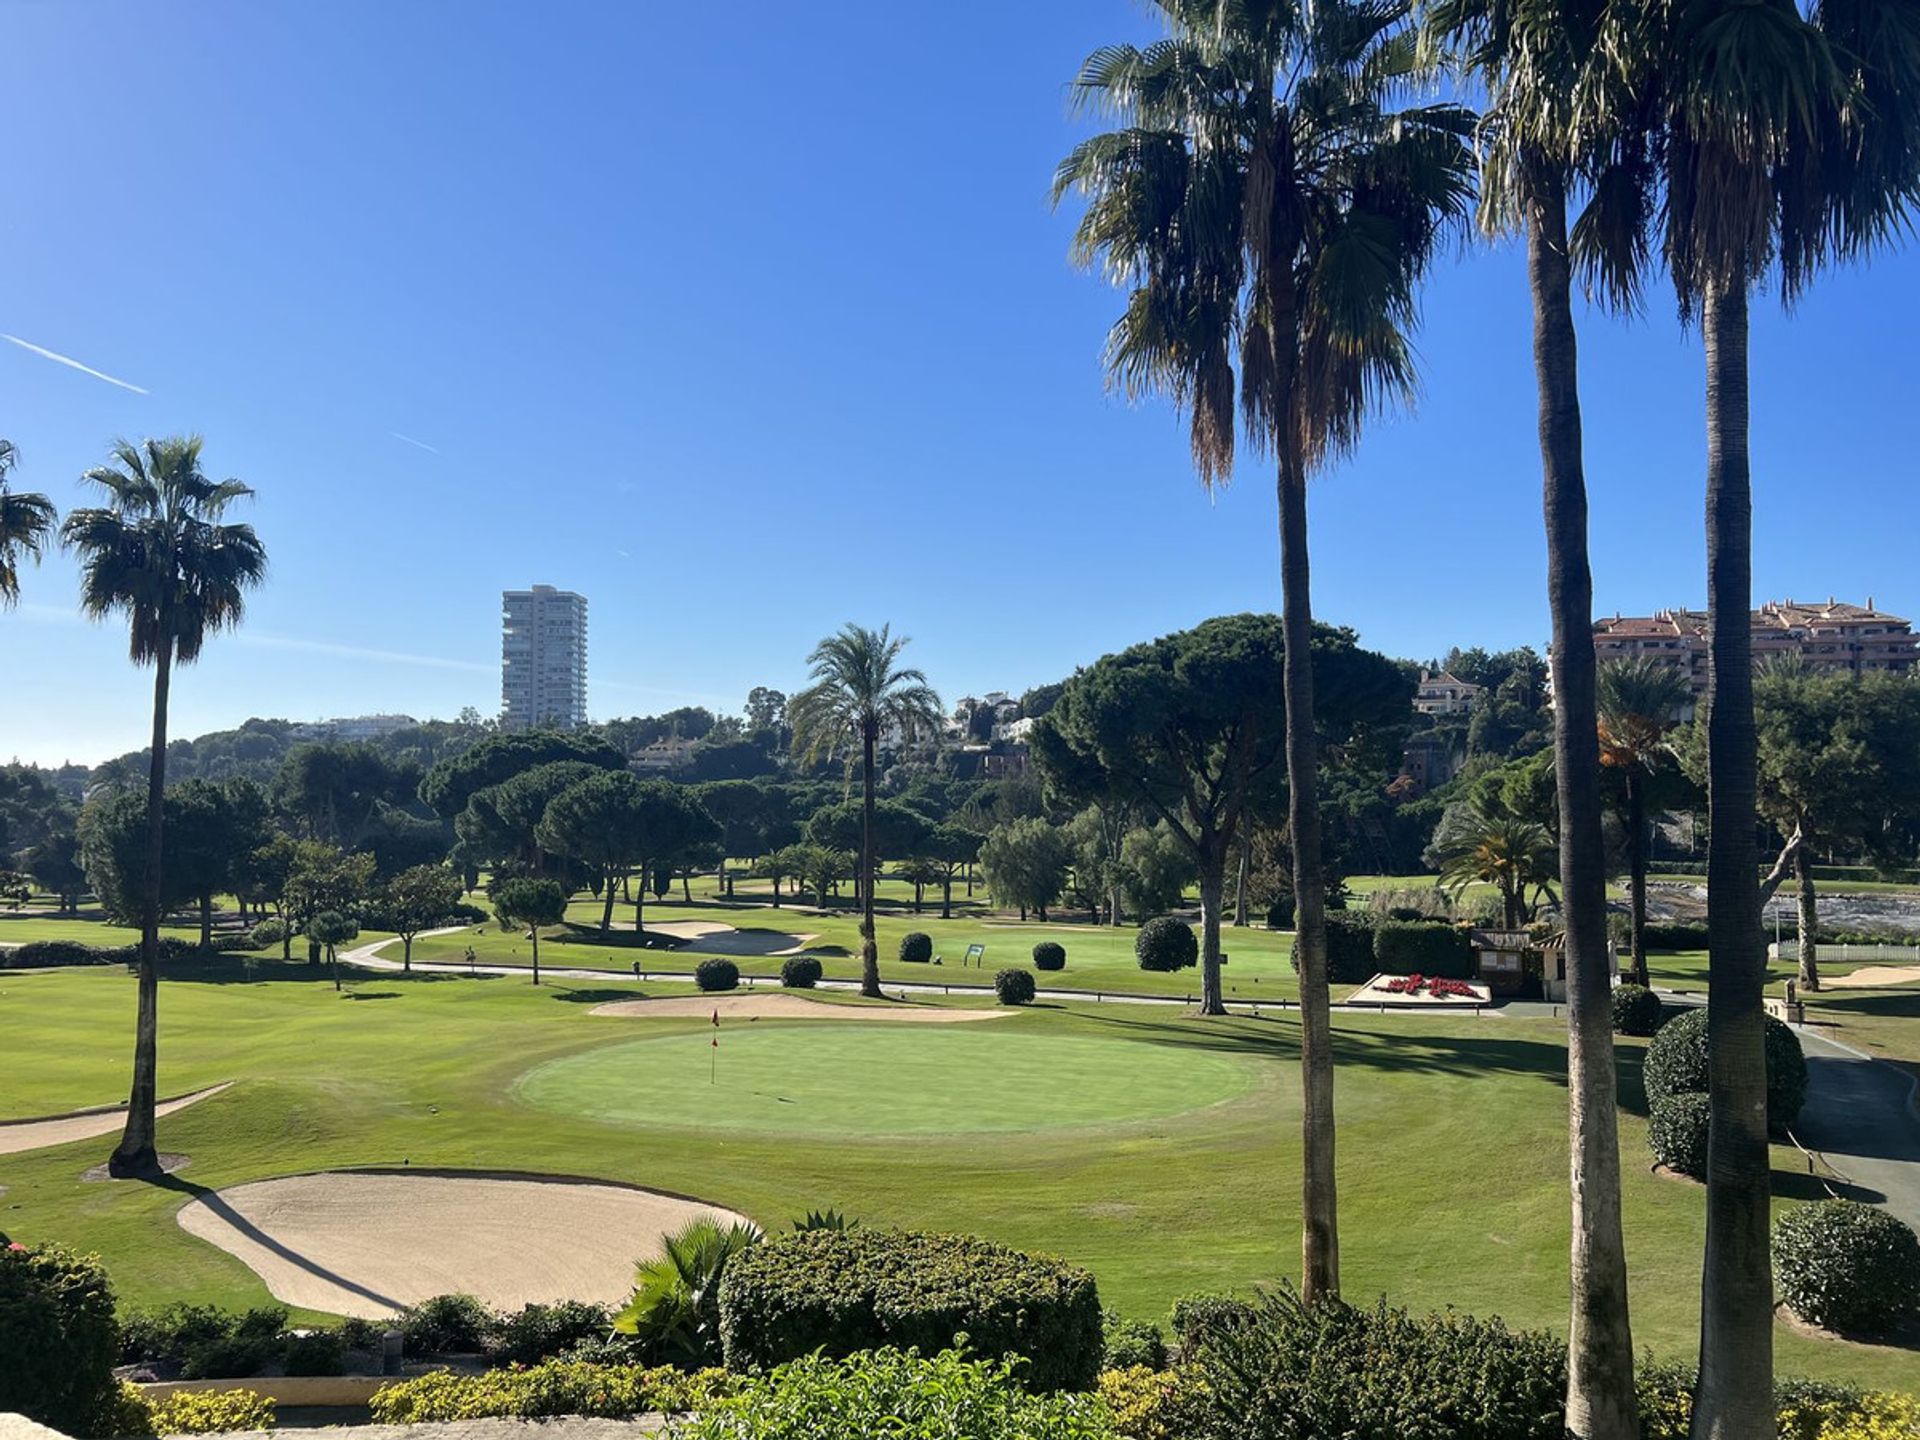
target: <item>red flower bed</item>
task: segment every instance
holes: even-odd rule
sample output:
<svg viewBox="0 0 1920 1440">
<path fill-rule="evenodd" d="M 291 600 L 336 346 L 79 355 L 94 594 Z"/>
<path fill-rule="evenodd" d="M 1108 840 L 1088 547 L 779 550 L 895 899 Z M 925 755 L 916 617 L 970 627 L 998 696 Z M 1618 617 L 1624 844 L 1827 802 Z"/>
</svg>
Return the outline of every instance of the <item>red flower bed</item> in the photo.
<svg viewBox="0 0 1920 1440">
<path fill-rule="evenodd" d="M 1429 978 L 1416 973 L 1405 977 L 1396 977 L 1388 981 L 1384 988 L 1389 994 L 1415 996 L 1425 994 L 1435 999 L 1461 998 L 1479 1000 L 1478 994 L 1468 982 L 1442 977 Z"/>
</svg>

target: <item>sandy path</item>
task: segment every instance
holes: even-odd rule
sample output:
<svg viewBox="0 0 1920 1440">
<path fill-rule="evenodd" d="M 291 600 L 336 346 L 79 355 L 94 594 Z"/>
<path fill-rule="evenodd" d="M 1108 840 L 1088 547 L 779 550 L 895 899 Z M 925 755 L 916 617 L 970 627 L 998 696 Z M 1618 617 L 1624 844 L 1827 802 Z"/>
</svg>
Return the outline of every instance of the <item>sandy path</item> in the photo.
<svg viewBox="0 0 1920 1440">
<path fill-rule="evenodd" d="M 1822 977 L 1823 988 L 1864 988 L 1894 986 L 1920 981 L 1920 966 L 1899 966 L 1869 965 L 1842 976 Z"/>
<path fill-rule="evenodd" d="M 177 1213 L 181 1228 L 235 1256 L 258 1274 L 278 1301 L 327 1312 L 377 1318 L 430 1296 L 462 1291 L 503 1309 L 568 1298 L 617 1304 L 630 1292 L 632 1262 L 659 1254 L 661 1237 L 704 1215 L 728 1224 L 744 1217 L 695 1201 L 610 1184 L 426 1173 L 337 1172 L 253 1182 L 195 1199 Z"/>
<path fill-rule="evenodd" d="M 808 1000 L 792 994 L 726 994 L 709 997 L 680 997 L 618 1001 L 597 1006 L 589 1013 L 640 1018 L 710 1017 L 715 1011 L 724 1018 L 780 1018 L 927 1023 L 953 1023 L 996 1019 L 1012 1012 L 1006 1009 L 961 1009 L 926 1006 L 913 1007 L 851 1006 Z"/>
<path fill-rule="evenodd" d="M 121 1129 L 125 1122 L 125 1105 L 36 1120 L 0 1122 L 0 1154 L 10 1154 L 50 1147 L 112 1133 Z M 231 1082 L 224 1082 L 156 1105 L 156 1117 L 164 1117 L 225 1090 Z"/>
</svg>

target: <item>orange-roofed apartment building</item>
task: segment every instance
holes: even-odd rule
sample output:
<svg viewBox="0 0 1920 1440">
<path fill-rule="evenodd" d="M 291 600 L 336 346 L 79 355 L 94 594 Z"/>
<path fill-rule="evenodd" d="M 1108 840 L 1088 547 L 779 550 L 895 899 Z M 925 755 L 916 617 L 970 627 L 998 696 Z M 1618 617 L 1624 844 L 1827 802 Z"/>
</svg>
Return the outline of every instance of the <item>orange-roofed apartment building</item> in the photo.
<svg viewBox="0 0 1920 1440">
<path fill-rule="evenodd" d="M 1752 613 L 1752 648 L 1756 667 L 1791 654 L 1813 668 L 1841 670 L 1856 676 L 1871 673 L 1911 673 L 1920 657 L 1909 620 L 1876 610 L 1871 596 L 1863 607 L 1830 598 L 1825 602 L 1770 601 Z M 1594 637 L 1597 659 L 1649 658 L 1685 671 L 1697 697 L 1707 693 L 1709 677 L 1708 616 L 1704 611 L 1665 610 L 1648 617 L 1614 617 L 1594 622 Z"/>
</svg>

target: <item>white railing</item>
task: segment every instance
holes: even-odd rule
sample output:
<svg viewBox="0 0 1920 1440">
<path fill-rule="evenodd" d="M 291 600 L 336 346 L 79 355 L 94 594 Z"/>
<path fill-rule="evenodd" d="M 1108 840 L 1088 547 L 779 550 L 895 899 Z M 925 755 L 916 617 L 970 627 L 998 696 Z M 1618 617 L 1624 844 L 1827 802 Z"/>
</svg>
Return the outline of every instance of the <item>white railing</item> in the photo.
<svg viewBox="0 0 1920 1440">
<path fill-rule="evenodd" d="M 1833 962 L 1895 962 L 1920 965 L 1920 946 L 1881 944 L 1846 944 L 1820 943 L 1815 947 L 1819 960 Z M 1799 939 L 1768 943 L 1769 960 L 1797 960 L 1799 956 Z"/>
</svg>

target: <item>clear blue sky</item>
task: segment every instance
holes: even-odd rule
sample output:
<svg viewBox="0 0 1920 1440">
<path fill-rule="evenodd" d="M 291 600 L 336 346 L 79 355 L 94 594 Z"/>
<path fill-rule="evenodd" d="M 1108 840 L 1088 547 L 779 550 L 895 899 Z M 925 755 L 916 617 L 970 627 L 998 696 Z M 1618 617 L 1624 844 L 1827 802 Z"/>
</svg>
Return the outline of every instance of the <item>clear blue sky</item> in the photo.
<svg viewBox="0 0 1920 1440">
<path fill-rule="evenodd" d="M 1180 422 L 1164 403 L 1132 407 L 1104 393 L 1097 357 L 1118 296 L 1067 263 L 1070 218 L 1047 205 L 1050 168 L 1074 137 L 1063 86 L 1089 48 L 1147 27 L 1129 0 L 934 6 L 851 0 L 835 6 L 336 1 L 326 4 L 41 2 L 7 6 L 0 106 L 0 330 L 142 388 L 143 395 L 0 342 L 0 432 L 21 447 L 20 482 L 68 505 L 112 436 L 201 430 L 211 469 L 247 479 L 274 569 L 240 636 L 219 639 L 174 685 L 174 733 L 189 735 L 248 717 L 497 709 L 498 591 L 544 581 L 592 600 L 591 699 L 595 716 L 739 703 L 756 682 L 794 689 L 813 640 L 848 619 L 895 622 L 944 695 L 1026 687 L 1126 644 L 1224 611 L 1278 606 L 1272 483 L 1252 466 L 1214 500 L 1191 479 Z M 1527 303 L 1520 254 L 1510 245 L 1450 259 L 1427 293 L 1420 407 L 1378 424 L 1359 456 L 1316 486 L 1316 609 L 1383 650 L 1419 659 L 1458 644 L 1544 644 L 1546 623 Z M 1828 281 L 1789 322 L 1763 307 L 1754 326 L 1758 598 L 1835 593 L 1920 611 L 1912 412 L 1920 259 L 1910 253 Z M 1637 324 L 1590 317 L 1582 334 L 1598 609 L 1631 611 L 1703 600 L 1701 358 L 1661 298 Z M 73 619 L 74 569 L 62 557 L 25 576 L 25 605 L 0 619 L 0 757 L 97 760 L 144 742 L 150 677 L 125 663 L 123 635 Z"/>
</svg>

